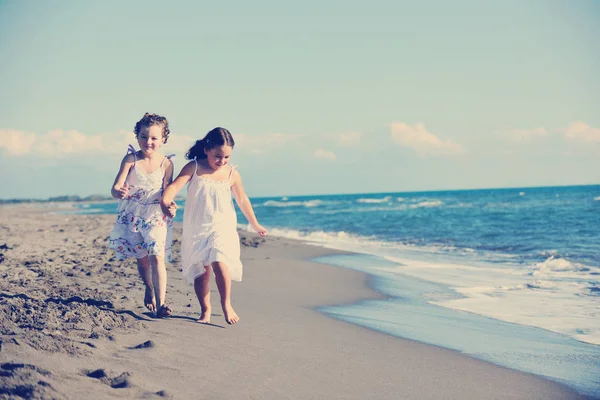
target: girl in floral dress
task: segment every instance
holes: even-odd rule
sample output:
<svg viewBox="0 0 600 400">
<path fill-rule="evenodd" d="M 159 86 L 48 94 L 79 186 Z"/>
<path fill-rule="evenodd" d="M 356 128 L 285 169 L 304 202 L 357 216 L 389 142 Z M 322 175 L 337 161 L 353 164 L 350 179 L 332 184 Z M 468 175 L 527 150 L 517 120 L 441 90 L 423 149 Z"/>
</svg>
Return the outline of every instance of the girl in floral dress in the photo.
<svg viewBox="0 0 600 400">
<path fill-rule="evenodd" d="M 170 316 L 173 310 L 165 303 L 167 277 L 165 263 L 165 258 L 170 261 L 171 251 L 171 235 L 172 219 L 165 216 L 161 211 L 160 202 L 164 188 L 171 183 L 173 175 L 172 155 L 166 156 L 159 153 L 160 146 L 167 142 L 170 132 L 167 119 L 159 115 L 146 113 L 133 130 L 141 150 L 137 151 L 130 145 L 127 155 L 123 159 L 111 191 L 112 196 L 119 199 L 117 220 L 110 236 L 109 247 L 115 251 L 120 261 L 134 256 L 137 260 L 138 271 L 145 285 L 144 303 L 146 307 L 160 318 Z"/>
</svg>

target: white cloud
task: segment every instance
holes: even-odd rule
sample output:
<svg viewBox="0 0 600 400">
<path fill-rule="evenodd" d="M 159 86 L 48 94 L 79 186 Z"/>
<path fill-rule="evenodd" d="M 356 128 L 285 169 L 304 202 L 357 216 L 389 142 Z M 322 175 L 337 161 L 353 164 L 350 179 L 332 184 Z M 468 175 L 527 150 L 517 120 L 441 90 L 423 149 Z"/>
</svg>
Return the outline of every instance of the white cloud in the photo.
<svg viewBox="0 0 600 400">
<path fill-rule="evenodd" d="M 105 152 L 105 139 L 100 135 L 92 136 L 88 136 L 73 130 L 69 131 L 55 130 L 42 135 L 38 135 L 32 149 L 36 155 L 46 157 L 57 157 L 74 154 L 81 153 Z"/>
<path fill-rule="evenodd" d="M 564 132 L 566 137 L 570 139 L 583 141 L 586 142 L 596 142 L 600 143 L 600 128 L 594 128 L 581 121 L 577 121 L 571 123 Z"/>
<path fill-rule="evenodd" d="M 542 127 L 538 128 L 530 129 L 516 129 L 509 132 L 509 137 L 517 141 L 521 141 L 533 138 L 539 137 L 546 136 L 548 133 L 546 129 Z"/>
<path fill-rule="evenodd" d="M 168 139 L 167 143 L 161 147 L 161 153 L 166 154 L 174 154 L 177 156 L 174 160 L 175 164 L 179 164 L 184 165 L 185 161 L 185 155 L 194 143 L 201 138 L 193 138 L 189 136 L 181 135 L 177 135 L 171 134 Z"/>
<path fill-rule="evenodd" d="M 0 135 L 3 139 L 0 142 L 0 148 L 3 148 L 9 156 L 20 156 L 33 155 L 37 157 L 50 158 L 58 158 L 72 155 L 97 153 L 104 154 L 125 153 L 128 142 L 135 142 L 135 140 L 128 140 L 125 132 L 113 134 L 86 135 L 74 130 L 67 131 L 61 130 L 54 130 L 42 134 L 30 133 L 16 130 L 4 129 L 0 129 Z M 134 136 L 130 132 L 129 135 Z"/>
<path fill-rule="evenodd" d="M 7 129 L 0 129 L 0 149 L 4 150 L 7 155 L 16 157 L 32 155 L 44 158 L 61 158 L 80 155 L 113 155 L 126 154 L 128 144 L 132 144 L 137 148 L 137 142 L 132 132 L 122 131 L 118 133 L 90 135 L 86 135 L 74 130 L 67 131 L 61 130 L 54 130 L 43 134 L 39 134 Z M 165 148 L 162 149 L 164 153 L 174 153 L 183 156 L 187 150 L 194 141 L 191 137 L 171 135 Z"/>
<path fill-rule="evenodd" d="M 362 133 L 360 132 L 348 132 L 346 133 L 341 133 L 336 135 L 336 138 L 339 145 L 344 146 L 354 146 L 359 144 L 361 139 Z"/>
<path fill-rule="evenodd" d="M 398 145 L 411 148 L 421 155 L 434 154 L 457 154 L 463 151 L 461 146 L 449 140 L 443 141 L 433 134 L 427 131 L 424 124 L 420 123 L 412 126 L 399 122 L 395 122 L 388 125 L 389 127 L 391 139 Z"/>
<path fill-rule="evenodd" d="M 16 130 L 6 129 L 0 129 L 0 149 L 3 149 L 9 156 L 20 156 L 29 153 L 36 139 L 36 134 Z"/>
<path fill-rule="evenodd" d="M 315 150 L 313 154 L 316 158 L 323 159 L 331 161 L 335 161 L 337 157 L 336 156 L 333 152 L 320 148 L 319 148 Z"/>
</svg>

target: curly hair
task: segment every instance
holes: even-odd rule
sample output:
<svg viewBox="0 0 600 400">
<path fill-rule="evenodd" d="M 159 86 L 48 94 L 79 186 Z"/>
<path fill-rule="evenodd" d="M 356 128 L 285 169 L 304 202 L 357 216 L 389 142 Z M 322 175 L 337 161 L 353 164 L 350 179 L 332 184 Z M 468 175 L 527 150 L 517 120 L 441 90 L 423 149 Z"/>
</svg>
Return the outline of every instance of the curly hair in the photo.
<svg viewBox="0 0 600 400">
<path fill-rule="evenodd" d="M 137 139 L 142 128 L 148 128 L 155 125 L 162 125 L 163 128 L 162 135 L 166 144 L 170 133 L 169 125 L 166 118 L 157 114 L 152 114 L 146 113 L 136 124 L 134 128 L 134 134 Z"/>
<path fill-rule="evenodd" d="M 204 138 L 196 141 L 196 143 L 190 148 L 186 154 L 186 158 L 190 160 L 208 158 L 203 150 L 210 150 L 215 147 L 227 145 L 233 148 L 235 143 L 231 134 L 226 128 L 217 127 L 208 132 Z"/>
</svg>

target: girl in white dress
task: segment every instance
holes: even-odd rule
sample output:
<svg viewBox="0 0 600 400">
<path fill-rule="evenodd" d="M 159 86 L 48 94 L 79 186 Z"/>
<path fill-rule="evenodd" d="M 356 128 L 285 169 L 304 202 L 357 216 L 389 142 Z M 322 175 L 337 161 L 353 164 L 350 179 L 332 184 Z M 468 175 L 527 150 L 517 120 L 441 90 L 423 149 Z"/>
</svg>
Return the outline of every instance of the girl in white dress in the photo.
<svg viewBox="0 0 600 400">
<path fill-rule="evenodd" d="M 117 220 L 110 236 L 109 247 L 117 252 L 117 257 L 122 260 L 131 257 L 136 257 L 139 273 L 145 285 L 144 303 L 149 310 L 156 313 L 157 318 L 171 315 L 172 311 L 165 303 L 167 278 L 165 264 L 165 257 L 170 261 L 171 249 L 171 232 L 172 220 L 164 215 L 160 206 L 160 201 L 164 188 L 171 183 L 173 175 L 173 164 L 169 156 L 162 155 L 158 151 L 162 144 L 166 143 L 170 132 L 167 119 L 155 114 L 147 114 L 135 125 L 134 132 L 141 150 L 137 151 L 131 145 L 127 154 L 123 159 L 111 191 L 112 196 L 119 199 Z"/>
<path fill-rule="evenodd" d="M 184 167 L 173 183 L 166 188 L 161 201 L 162 210 L 168 217 L 174 217 L 177 206 L 174 202 L 174 196 L 189 182 L 184 212 L 182 247 L 182 259 L 183 277 L 188 283 L 193 284 L 201 307 L 200 323 L 209 323 L 211 314 L 209 282 L 212 270 L 214 274 L 221 301 L 221 306 L 227 323 L 234 324 L 240 320 L 231 305 L 231 280 L 242 281 L 242 265 L 240 261 L 240 243 L 237 231 L 237 218 L 232 199 L 233 195 L 240 209 L 250 224 L 261 236 L 265 236 L 267 231 L 258 222 L 250 202 L 244 190 L 240 173 L 228 164 L 234 145 L 234 141 L 229 131 L 223 128 L 215 128 L 191 147 L 185 157 L 191 161 Z"/>
</svg>

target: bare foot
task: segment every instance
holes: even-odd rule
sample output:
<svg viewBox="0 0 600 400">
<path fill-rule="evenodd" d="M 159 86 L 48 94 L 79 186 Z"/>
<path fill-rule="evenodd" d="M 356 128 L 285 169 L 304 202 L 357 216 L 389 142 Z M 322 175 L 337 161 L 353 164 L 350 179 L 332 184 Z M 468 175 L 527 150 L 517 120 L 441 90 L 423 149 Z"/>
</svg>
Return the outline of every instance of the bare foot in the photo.
<svg viewBox="0 0 600 400">
<path fill-rule="evenodd" d="M 144 302 L 145 306 L 148 310 L 152 312 L 156 312 L 156 303 L 153 289 L 147 286 L 146 285 L 145 291 Z"/>
<path fill-rule="evenodd" d="M 163 305 L 159 307 L 158 311 L 156 313 L 156 317 L 159 318 L 163 318 L 170 317 L 172 314 L 172 310 L 168 305 L 164 304 Z"/>
<path fill-rule="evenodd" d="M 233 308 L 229 305 L 230 306 L 222 306 L 223 310 L 225 319 L 227 323 L 231 325 L 236 323 L 238 322 L 240 318 L 239 317 Z"/>
<path fill-rule="evenodd" d="M 200 318 L 196 320 L 196 322 L 206 324 L 210 324 L 211 310 L 209 309 L 201 311 L 201 315 Z"/>
</svg>

